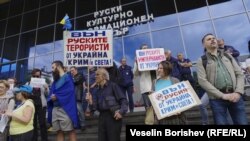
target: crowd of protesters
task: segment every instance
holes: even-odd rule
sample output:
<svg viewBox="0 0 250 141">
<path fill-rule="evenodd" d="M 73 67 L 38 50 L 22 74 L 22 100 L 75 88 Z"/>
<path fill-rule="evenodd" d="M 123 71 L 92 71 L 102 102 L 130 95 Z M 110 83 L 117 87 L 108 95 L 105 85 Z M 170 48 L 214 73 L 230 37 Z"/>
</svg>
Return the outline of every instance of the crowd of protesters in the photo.
<svg viewBox="0 0 250 141">
<path fill-rule="evenodd" d="M 218 39 L 212 34 L 206 34 L 202 39 L 202 43 L 205 51 L 197 61 L 197 80 L 194 79 L 191 71 L 192 63 L 188 58 L 184 58 L 183 53 L 178 53 L 177 58 L 173 57 L 170 50 L 165 51 L 166 60 L 159 63 L 156 71 L 139 71 L 137 60 L 135 58 L 134 67 L 127 65 L 126 58 L 121 58 L 121 65 L 118 67 L 114 61 L 112 67 L 98 67 L 88 66 L 88 73 L 84 74 L 80 72 L 77 67 L 71 66 L 69 72 L 61 61 L 54 61 L 51 65 L 52 69 L 53 83 L 49 84 L 45 83 L 38 86 L 34 86 L 31 80 L 20 86 L 16 85 L 18 81 L 14 78 L 9 78 L 6 80 L 0 80 L 0 110 L 1 118 L 6 116 L 9 121 L 4 131 L 0 135 L 0 141 L 24 141 L 28 140 L 37 141 L 39 134 L 42 141 L 48 141 L 47 127 L 51 127 L 56 133 L 57 141 L 63 141 L 67 132 L 70 141 L 77 141 L 76 129 L 81 129 L 83 132 L 86 128 L 86 116 L 94 115 L 98 111 L 99 120 L 98 127 L 98 141 L 119 141 L 122 125 L 123 116 L 128 112 L 134 112 L 134 102 L 133 97 L 134 89 L 134 79 L 138 78 L 141 95 L 146 112 L 152 105 L 149 96 L 153 92 L 172 85 L 181 81 L 189 81 L 200 97 L 202 102 L 200 106 L 202 120 L 201 124 L 205 125 L 209 124 L 208 117 L 207 106 L 210 105 L 215 125 L 226 125 L 230 124 L 243 125 L 248 124 L 244 103 L 243 94 L 250 94 L 250 60 L 248 60 L 246 68 L 242 70 L 237 59 L 239 52 L 233 47 L 225 44 L 223 39 Z M 187 119 L 184 111 L 158 121 L 157 124 L 164 125 L 183 125 L 187 124 Z M 31 78 L 42 78 L 42 70 L 35 68 L 31 73 Z M 149 49 L 148 45 L 142 43 L 140 50 Z M 200 87 L 199 91 L 196 86 Z"/>
</svg>

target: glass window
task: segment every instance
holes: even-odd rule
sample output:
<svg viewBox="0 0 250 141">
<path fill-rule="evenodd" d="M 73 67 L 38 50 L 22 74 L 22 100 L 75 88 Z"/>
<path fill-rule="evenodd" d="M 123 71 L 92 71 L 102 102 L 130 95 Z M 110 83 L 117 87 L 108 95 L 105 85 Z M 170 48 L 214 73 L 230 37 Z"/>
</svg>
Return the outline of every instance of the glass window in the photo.
<svg viewBox="0 0 250 141">
<path fill-rule="evenodd" d="M 63 46 L 64 48 L 63 44 L 63 40 L 59 40 L 54 42 L 55 46 L 55 51 L 64 51 L 64 50 Z"/>
<path fill-rule="evenodd" d="M 97 0 L 97 6 L 98 4 L 97 9 L 97 10 L 101 10 L 109 8 L 114 7 L 119 5 L 119 0 Z"/>
<path fill-rule="evenodd" d="M 145 7 L 145 3 L 146 2 L 142 1 L 134 4 L 127 5 L 123 7 L 122 6 L 122 11 L 126 13 L 126 12 L 131 11 L 133 12 L 133 16 L 129 19 L 134 19 L 134 18 L 139 19 L 140 23 L 138 23 L 134 25 L 127 27 L 129 28 L 128 31 L 128 35 L 131 35 L 136 33 L 145 32 L 149 31 L 147 22 L 142 22 L 142 17 L 143 17 L 148 14 L 145 13 L 147 13 Z M 130 18 L 126 18 L 128 19 Z M 147 16 L 146 17 L 147 19 Z"/>
<path fill-rule="evenodd" d="M 66 13 L 67 13 L 70 19 L 76 17 L 74 16 L 75 6 L 75 1 L 69 0 L 65 0 L 63 1 L 59 3 L 58 2 L 57 9 L 57 17 L 56 22 L 60 22 L 62 20 Z"/>
<path fill-rule="evenodd" d="M 24 14 L 23 16 L 22 29 L 23 32 L 26 31 L 34 29 L 37 27 L 37 23 L 38 11 L 32 11 L 32 12 Z"/>
<path fill-rule="evenodd" d="M 54 5 L 40 9 L 39 20 L 39 27 L 45 26 L 50 24 L 54 24 L 55 22 L 55 12 L 56 6 Z"/>
<path fill-rule="evenodd" d="M 39 0 L 25 0 L 24 10 L 27 11 L 32 10 L 38 8 L 39 4 Z"/>
<path fill-rule="evenodd" d="M 38 68 L 42 70 L 43 69 L 47 71 L 45 72 L 51 72 L 51 64 L 53 61 L 52 62 L 53 55 L 51 54 L 47 54 L 49 55 L 40 56 L 35 58 L 34 68 Z"/>
<path fill-rule="evenodd" d="M 56 24 L 56 31 L 55 40 L 62 40 L 63 38 L 63 30 L 64 32 L 63 25 L 61 24 Z M 72 25 L 72 29 L 71 30 L 75 29 L 74 28 L 74 21 L 72 18 L 70 21 Z"/>
<path fill-rule="evenodd" d="M 41 0 L 41 6 L 49 5 L 56 2 L 56 0 Z"/>
<path fill-rule="evenodd" d="M 1 4 L 0 7 L 0 20 L 7 18 L 8 13 L 9 9 L 8 11 L 9 7 L 9 3 L 5 3 L 7 4 Z"/>
<path fill-rule="evenodd" d="M 120 61 L 124 56 L 122 44 L 122 39 L 120 38 L 116 38 L 118 39 L 112 40 L 114 41 L 113 44 L 113 57 L 115 58 L 113 58 L 116 63 L 116 64 L 120 64 Z"/>
<path fill-rule="evenodd" d="M 178 21 L 176 12 L 174 4 L 174 0 L 166 0 L 168 1 L 160 0 L 147 0 L 148 4 L 149 14 L 153 13 L 154 17 L 154 21 L 152 22 L 150 22 L 151 28 L 152 29 L 156 29 L 163 28 L 165 27 L 178 25 Z"/>
<path fill-rule="evenodd" d="M 38 30 L 38 34 L 36 46 L 36 55 L 38 55 L 45 54 L 54 50 L 53 38 L 53 34 L 54 26 L 51 26 L 46 28 L 40 29 Z"/>
<path fill-rule="evenodd" d="M 92 13 L 96 11 L 96 0 L 76 0 L 76 15 L 77 17 L 80 16 L 87 14 Z"/>
<path fill-rule="evenodd" d="M 15 37 L 6 38 L 5 40 L 3 54 L 4 62 L 8 62 L 11 61 L 16 60 L 17 52 L 18 44 L 19 36 L 13 36 Z"/>
<path fill-rule="evenodd" d="M 121 0 L 121 4 L 131 3 L 134 2 L 139 1 L 143 1 L 141 0 Z"/>
<path fill-rule="evenodd" d="M 1 72 L 0 79 L 6 79 L 10 77 L 14 77 L 15 72 L 16 68 L 16 63 L 14 62 L 12 63 L 3 65 L 2 67 L 1 65 Z"/>
<path fill-rule="evenodd" d="M 19 14 L 21 14 L 23 10 L 23 8 L 24 0 L 11 0 L 10 3 L 10 9 L 9 16 L 13 16 Z"/>
<path fill-rule="evenodd" d="M 250 11 L 250 0 L 244 0 L 245 4 L 245 6 L 246 6 L 248 11 Z"/>
<path fill-rule="evenodd" d="M 239 14 L 241 15 L 237 15 L 214 20 L 214 24 L 217 32 L 217 36 L 220 38 L 222 38 L 225 40 L 225 44 L 233 46 L 236 49 L 240 51 L 240 55 L 249 55 L 248 46 L 249 37 L 250 25 L 246 14 Z"/>
<path fill-rule="evenodd" d="M 34 58 L 28 58 L 30 59 L 21 60 L 17 62 L 16 68 L 16 72 L 18 72 L 15 77 L 19 83 L 25 83 L 29 81 L 29 72 L 31 72 L 33 68 Z"/>
<path fill-rule="evenodd" d="M 0 40 L 0 64 L 2 60 L 2 54 L 3 44 L 3 40 Z"/>
<path fill-rule="evenodd" d="M 36 33 L 34 30 L 33 32 L 29 32 L 21 35 L 20 45 L 19 46 L 18 59 L 30 57 L 32 56 L 33 58 L 34 54 L 33 53 L 35 52 L 30 52 L 31 48 L 34 48 L 35 46 L 35 39 Z"/>
<path fill-rule="evenodd" d="M 49 26 L 51 27 L 41 28 L 43 29 L 38 29 L 38 35 L 36 44 L 42 44 L 46 43 L 53 42 L 54 28 L 54 26 Z"/>
<path fill-rule="evenodd" d="M 212 5 L 214 0 L 208 0 L 208 2 L 210 6 L 209 9 L 210 7 L 211 15 L 214 17 L 218 17 L 234 14 L 239 13 L 244 11 L 244 9 L 242 1 L 236 0 L 227 0 L 226 2 L 222 2 L 217 4 Z"/>
<path fill-rule="evenodd" d="M 182 0 L 176 0 L 177 8 L 179 13 L 178 13 L 180 18 L 180 22 L 183 23 L 187 23 L 191 22 L 200 21 L 204 20 L 209 19 L 208 8 L 207 10 L 206 4 L 206 0 L 195 0 L 183 2 Z"/>
<path fill-rule="evenodd" d="M 0 20 L 0 38 L 3 38 L 5 33 L 6 25 L 6 20 L 2 20 L 1 22 Z"/>
<path fill-rule="evenodd" d="M 177 28 L 172 28 L 159 31 L 153 32 L 152 31 L 153 47 L 156 48 L 164 48 L 164 50 L 171 50 L 172 54 L 172 56 L 176 58 L 178 52 L 184 52 L 184 47 L 183 49 L 182 41 L 180 33 L 180 31 L 179 27 L 175 27 Z M 174 34 L 174 38 L 173 36 Z"/>
<path fill-rule="evenodd" d="M 182 27 L 184 41 L 186 49 L 187 54 L 185 57 L 189 58 L 192 61 L 197 61 L 198 58 L 203 55 L 204 48 L 202 44 L 201 40 L 205 34 L 210 33 L 214 34 L 211 22 L 207 21 L 207 22 L 198 23 L 185 26 Z"/>
<path fill-rule="evenodd" d="M 17 16 L 13 18 L 10 18 L 8 21 L 7 27 L 7 31 L 6 36 L 8 36 L 20 33 L 21 21 L 21 16 Z"/>
<path fill-rule="evenodd" d="M 150 42 L 150 38 L 148 33 L 146 34 L 142 34 L 134 36 L 124 37 L 124 45 L 125 55 L 127 59 L 127 64 L 133 67 L 134 63 L 134 60 L 136 56 L 135 55 L 136 50 L 139 49 L 142 44 L 147 44 L 149 47 L 150 48 L 152 47 Z"/>
<path fill-rule="evenodd" d="M 62 51 L 54 53 L 54 62 L 55 60 L 59 60 L 63 62 L 64 62 L 64 55 Z"/>
<path fill-rule="evenodd" d="M 92 26 L 88 26 L 87 22 L 91 20 L 94 20 L 94 15 L 92 14 L 87 16 L 86 16 L 76 19 L 76 30 L 86 30 L 90 27 Z"/>
</svg>

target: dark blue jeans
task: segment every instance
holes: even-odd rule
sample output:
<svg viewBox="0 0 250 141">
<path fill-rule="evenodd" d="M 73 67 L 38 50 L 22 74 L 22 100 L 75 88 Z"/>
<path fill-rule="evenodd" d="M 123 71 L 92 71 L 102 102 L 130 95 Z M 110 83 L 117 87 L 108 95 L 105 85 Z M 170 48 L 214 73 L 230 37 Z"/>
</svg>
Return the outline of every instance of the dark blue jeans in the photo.
<svg viewBox="0 0 250 141">
<path fill-rule="evenodd" d="M 128 96 L 129 105 L 129 108 L 130 112 L 133 112 L 134 108 L 133 93 L 133 86 L 130 86 L 126 87 L 121 87 L 122 90 L 126 97 L 126 92 Z"/>
<path fill-rule="evenodd" d="M 242 96 L 239 101 L 235 103 L 220 99 L 210 99 L 210 104 L 213 114 L 214 121 L 216 125 L 228 125 L 231 123 L 228 121 L 227 114 L 227 110 L 228 110 L 230 114 L 234 125 L 247 125 L 248 123 L 247 116 L 245 110 L 245 106 Z"/>
</svg>

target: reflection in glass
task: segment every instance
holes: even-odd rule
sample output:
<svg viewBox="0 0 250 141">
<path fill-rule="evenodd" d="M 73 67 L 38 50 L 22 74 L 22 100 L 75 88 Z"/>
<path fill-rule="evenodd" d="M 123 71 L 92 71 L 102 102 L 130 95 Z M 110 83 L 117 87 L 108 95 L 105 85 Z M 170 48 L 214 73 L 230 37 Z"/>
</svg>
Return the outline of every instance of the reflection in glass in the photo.
<svg viewBox="0 0 250 141">
<path fill-rule="evenodd" d="M 53 51 L 63 51 L 64 50 L 63 45 L 63 40 L 58 40 L 60 41 L 56 41 L 54 42 L 55 46 L 55 50 Z"/>
<path fill-rule="evenodd" d="M 250 11 L 250 0 L 244 0 L 245 4 L 245 6 L 246 6 L 248 11 Z"/>
<path fill-rule="evenodd" d="M 51 72 L 51 68 L 52 58 L 53 58 L 52 54 L 47 54 L 49 55 L 40 56 L 35 58 L 34 68 L 38 68 L 42 70 L 42 69 L 46 71 L 47 72 Z"/>
<path fill-rule="evenodd" d="M 122 59 L 123 55 L 123 54 L 122 39 L 120 38 L 118 38 L 114 40 L 113 45 L 113 58 L 116 63 L 116 64 L 120 64 L 120 60 Z"/>
<path fill-rule="evenodd" d="M 34 48 L 35 42 L 35 31 L 31 32 L 29 32 L 21 35 L 20 45 L 19 46 L 18 59 L 25 58 L 29 57 L 28 56 L 32 57 L 34 56 L 34 52 L 30 51 L 32 47 L 33 48 Z"/>
<path fill-rule="evenodd" d="M 164 50 L 171 50 L 173 58 L 177 56 L 177 53 L 182 52 L 184 53 L 184 49 L 182 43 L 180 32 L 179 28 L 177 26 L 176 28 L 172 28 L 164 30 L 153 32 L 152 31 L 153 47 L 156 48 L 164 48 Z M 174 39 L 173 37 L 174 34 Z"/>
<path fill-rule="evenodd" d="M 231 1 L 224 2 L 217 4 L 213 5 L 209 5 L 211 6 L 209 7 L 211 12 L 212 17 L 216 17 L 225 16 L 227 15 L 239 13 L 244 11 L 244 9 L 243 4 L 241 0 L 229 0 Z M 212 0 L 208 0 L 208 3 L 210 4 L 214 1 Z"/>
<path fill-rule="evenodd" d="M 146 44 L 150 47 L 148 48 L 152 48 L 151 46 L 149 34 L 148 33 L 146 34 L 142 34 L 134 36 L 124 37 L 124 45 L 125 55 L 127 60 L 127 64 L 131 66 L 133 66 L 134 65 L 135 53 L 138 48 L 139 50 L 142 44 Z"/>
<path fill-rule="evenodd" d="M 248 50 L 248 41 L 250 38 L 249 32 L 250 30 L 250 25 L 246 14 L 241 14 L 239 15 L 231 16 L 229 17 L 218 19 L 214 21 L 215 27 L 219 38 L 224 38 L 226 44 L 233 46 L 238 50 L 239 50 L 241 54 L 239 55 L 248 55 L 249 51 Z"/>
<path fill-rule="evenodd" d="M 15 77 L 18 81 L 20 83 L 24 83 L 30 80 L 28 80 L 28 75 L 29 75 L 28 73 L 32 71 L 33 68 L 34 58 L 28 58 L 30 59 L 21 60 L 17 62 L 16 68 L 16 72 L 17 72 Z"/>
<path fill-rule="evenodd" d="M 36 54 L 35 52 L 36 56 L 38 56 L 44 54 L 46 54 L 52 52 L 54 44 L 52 43 L 49 43 L 45 44 L 41 44 L 36 46 Z"/>
<path fill-rule="evenodd" d="M 17 63 L 11 63 L 13 64 L 6 64 L 0 67 L 1 71 L 0 79 L 6 79 L 10 77 L 13 77 L 15 73 L 15 68 L 11 68 L 11 67 L 15 67 L 15 65 L 13 65 Z"/>
<path fill-rule="evenodd" d="M 185 26 L 182 27 L 183 36 L 186 49 L 187 55 L 188 56 L 184 56 L 190 59 L 192 61 L 197 61 L 198 58 L 203 55 L 204 48 L 202 44 L 201 40 L 205 34 L 210 33 L 214 34 L 213 33 L 213 29 L 211 24 L 208 20 L 208 22 L 205 22 L 193 24 Z"/>
<path fill-rule="evenodd" d="M 8 14 L 9 9 L 8 11 L 9 7 L 9 3 L 4 3 L 6 4 L 1 4 L 0 7 L 0 20 L 7 18 Z"/>
<path fill-rule="evenodd" d="M 183 12 L 180 12 L 179 15 L 181 24 L 186 23 L 194 22 L 199 21 L 205 20 L 209 19 L 209 16 L 208 11 L 206 7 L 202 7 L 204 8 L 199 8 Z"/>
<path fill-rule="evenodd" d="M 2 54 L 3 44 L 3 40 L 0 40 L 0 64 L 2 59 Z"/>
<path fill-rule="evenodd" d="M 64 56 L 63 52 L 58 52 L 54 53 L 54 60 L 59 60 L 63 62 L 64 60 Z"/>
<path fill-rule="evenodd" d="M 16 60 L 17 53 L 18 43 L 19 36 L 13 36 L 15 37 L 6 38 L 5 40 L 3 53 L 3 57 L 5 60 L 3 61 L 7 62 Z"/>
</svg>

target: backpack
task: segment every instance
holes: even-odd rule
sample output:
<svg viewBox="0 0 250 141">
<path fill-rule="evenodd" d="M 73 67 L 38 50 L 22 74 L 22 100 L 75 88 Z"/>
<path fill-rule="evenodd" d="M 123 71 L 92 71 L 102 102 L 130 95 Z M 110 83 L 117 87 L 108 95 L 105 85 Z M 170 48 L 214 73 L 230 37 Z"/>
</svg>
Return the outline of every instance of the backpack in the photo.
<svg viewBox="0 0 250 141">
<path fill-rule="evenodd" d="M 202 59 L 202 63 L 205 70 L 206 70 L 207 62 L 207 56 L 206 55 L 202 55 L 201 57 Z M 224 56 L 227 57 L 230 61 L 232 64 L 232 58 L 226 53 L 224 53 Z"/>
</svg>

